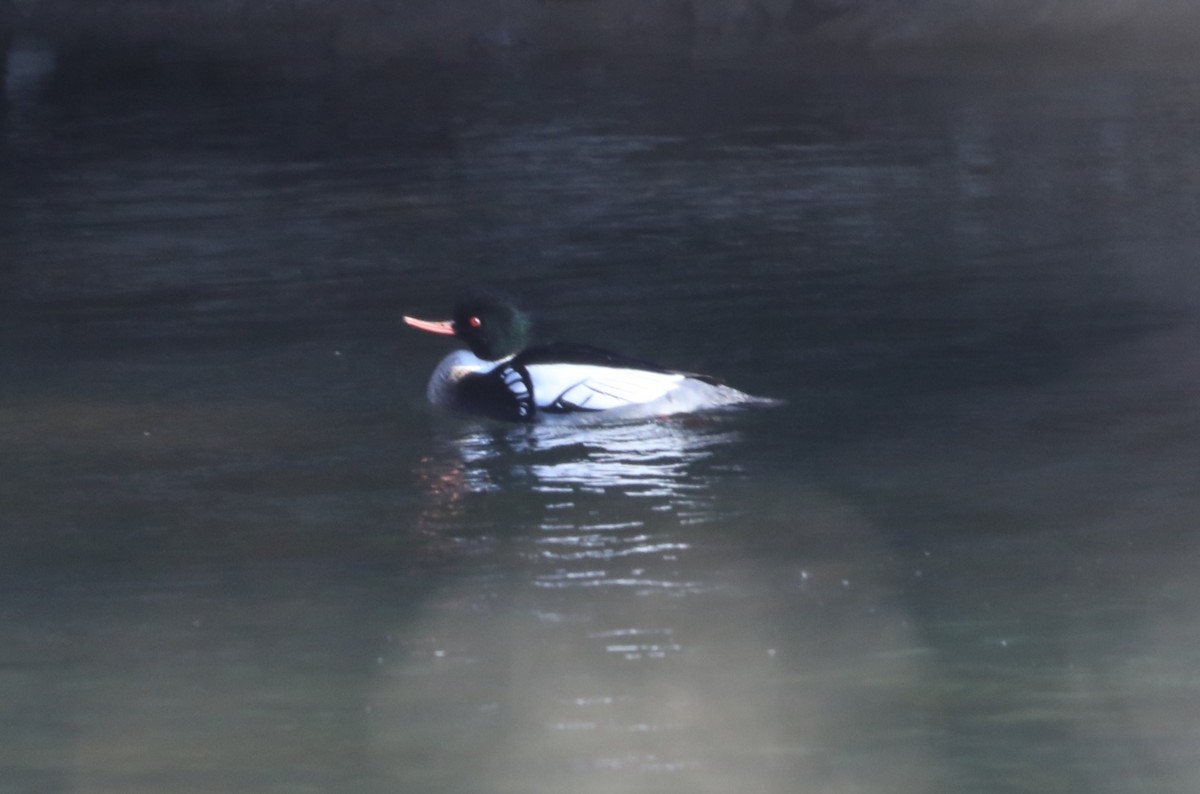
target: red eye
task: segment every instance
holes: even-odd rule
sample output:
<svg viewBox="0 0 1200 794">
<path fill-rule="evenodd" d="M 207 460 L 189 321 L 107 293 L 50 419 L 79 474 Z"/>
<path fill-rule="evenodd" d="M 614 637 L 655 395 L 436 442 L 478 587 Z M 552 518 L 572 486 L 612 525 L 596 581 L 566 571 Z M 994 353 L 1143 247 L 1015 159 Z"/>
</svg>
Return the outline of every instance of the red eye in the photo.
<svg viewBox="0 0 1200 794">
<path fill-rule="evenodd" d="M 478 316 L 473 316 L 469 318 L 468 323 L 472 328 L 478 328 L 482 326 L 482 321 Z"/>
</svg>

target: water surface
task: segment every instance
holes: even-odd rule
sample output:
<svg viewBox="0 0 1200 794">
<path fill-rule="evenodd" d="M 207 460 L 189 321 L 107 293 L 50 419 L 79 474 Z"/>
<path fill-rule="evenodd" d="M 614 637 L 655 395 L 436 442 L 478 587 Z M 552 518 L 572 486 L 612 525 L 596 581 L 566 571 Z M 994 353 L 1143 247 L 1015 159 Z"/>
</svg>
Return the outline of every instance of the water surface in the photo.
<svg viewBox="0 0 1200 794">
<path fill-rule="evenodd" d="M 0 720 L 3 787 L 15 791 L 1025 791 L 1190 791 L 1195 788 L 1200 639 L 1195 583 L 1199 366 L 1195 260 L 1200 213 L 1197 79 L 1186 69 L 929 70 L 896 75 L 866 68 L 814 75 L 592 62 L 503 61 L 465 67 L 403 65 L 322 80 L 274 81 L 228 66 L 110 67 L 27 44 L 12 53 L 0 164 Z M 439 315 L 465 285 L 503 287 L 536 312 L 541 336 L 598 343 L 788 401 L 783 408 L 587 430 L 512 428 L 444 414 L 424 403 L 424 382 L 446 342 L 405 331 L 400 314 Z"/>
</svg>

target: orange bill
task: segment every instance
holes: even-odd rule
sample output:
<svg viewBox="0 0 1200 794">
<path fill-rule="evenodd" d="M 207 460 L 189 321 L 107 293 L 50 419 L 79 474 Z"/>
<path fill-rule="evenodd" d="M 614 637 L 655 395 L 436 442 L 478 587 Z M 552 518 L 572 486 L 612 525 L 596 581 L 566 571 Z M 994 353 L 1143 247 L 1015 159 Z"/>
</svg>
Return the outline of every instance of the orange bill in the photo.
<svg viewBox="0 0 1200 794">
<path fill-rule="evenodd" d="M 447 335 L 454 335 L 455 332 L 452 321 L 430 321 L 422 320 L 404 315 L 403 320 L 407 324 L 418 329 L 438 334 Z"/>
</svg>

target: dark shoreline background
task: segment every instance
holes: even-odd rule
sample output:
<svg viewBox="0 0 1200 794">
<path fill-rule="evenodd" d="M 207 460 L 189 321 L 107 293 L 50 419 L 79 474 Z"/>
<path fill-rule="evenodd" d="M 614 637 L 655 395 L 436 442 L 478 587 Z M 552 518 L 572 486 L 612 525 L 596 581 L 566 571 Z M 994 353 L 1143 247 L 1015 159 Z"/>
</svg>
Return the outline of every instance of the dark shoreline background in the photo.
<svg viewBox="0 0 1200 794">
<path fill-rule="evenodd" d="M 1005 57 L 1020 60 L 1082 56 L 1108 61 L 1186 55 L 1200 39 L 1200 5 L 1182 0 L 1096 0 L 1073 3 L 920 0 L 602 0 L 437 0 L 228 0 L 204 3 L 187 0 L 5 0 L 0 5 L 0 25 L 47 39 L 58 47 L 164 51 L 177 57 L 192 54 L 260 60 L 288 69 L 302 64 L 347 66 L 400 58 L 469 59 L 492 53 L 535 55 L 573 53 L 669 57 L 690 61 L 717 60 L 819 66 L 841 58 L 877 59 Z"/>
</svg>

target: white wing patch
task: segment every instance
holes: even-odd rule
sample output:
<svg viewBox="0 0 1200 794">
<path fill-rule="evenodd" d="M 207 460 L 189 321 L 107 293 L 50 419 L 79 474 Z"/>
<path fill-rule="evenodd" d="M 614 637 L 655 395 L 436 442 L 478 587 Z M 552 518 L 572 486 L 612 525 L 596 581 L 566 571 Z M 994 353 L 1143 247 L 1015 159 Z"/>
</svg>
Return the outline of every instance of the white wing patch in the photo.
<svg viewBox="0 0 1200 794">
<path fill-rule="evenodd" d="M 540 409 L 574 409 L 597 411 L 650 402 L 664 396 L 677 387 L 687 376 L 677 373 L 668 373 L 580 364 L 560 364 L 534 365 L 527 367 L 534 386 L 535 401 Z"/>
</svg>

